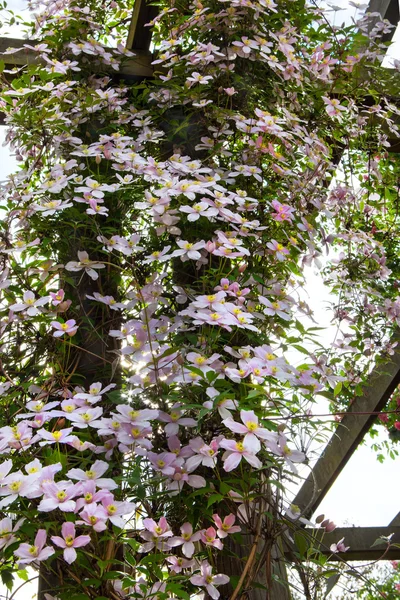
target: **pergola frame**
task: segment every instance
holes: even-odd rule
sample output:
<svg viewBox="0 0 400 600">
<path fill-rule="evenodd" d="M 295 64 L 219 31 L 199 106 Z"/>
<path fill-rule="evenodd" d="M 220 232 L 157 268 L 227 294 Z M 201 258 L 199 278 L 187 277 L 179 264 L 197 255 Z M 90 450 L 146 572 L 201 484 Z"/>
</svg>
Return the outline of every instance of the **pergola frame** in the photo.
<svg viewBox="0 0 400 600">
<path fill-rule="evenodd" d="M 311 517 L 375 421 L 377 413 L 384 407 L 400 382 L 400 333 L 396 339 L 399 343 L 389 363 L 377 366 L 372 373 L 364 390 L 363 395 L 357 398 L 344 415 L 321 456 L 304 482 L 294 501 L 306 517 Z M 306 536 L 315 535 L 317 540 L 321 540 L 321 552 L 331 555 L 328 546 L 344 536 L 350 549 L 345 555 L 337 554 L 330 558 L 349 561 L 377 560 L 383 556 L 387 559 L 400 559 L 400 512 L 387 527 L 341 527 L 329 534 L 307 528 L 303 531 Z M 148 5 L 145 0 L 136 0 L 129 29 L 126 47 L 135 53 L 135 57 L 125 60 L 117 76 L 129 80 L 140 80 L 153 77 L 152 55 L 150 51 L 152 29 L 144 26 L 157 15 L 157 7 Z M 35 52 L 22 47 L 29 41 L 13 38 L 0 38 L 0 57 L 7 68 L 32 64 L 38 60 Z M 399 20 L 399 0 L 370 0 L 367 12 L 376 12 L 396 26 Z M 385 553 L 385 545 L 372 545 L 380 537 L 388 537 L 393 534 L 392 541 L 397 542 L 399 547 L 390 547 Z M 290 595 L 286 585 L 274 585 L 274 598 L 289 599 Z M 287 542 L 283 542 L 285 558 L 289 561 L 293 555 L 293 548 L 285 547 Z M 21 47 L 19 53 L 3 54 L 8 47 Z M 400 145 L 396 139 L 389 150 L 400 153 Z M 276 568 L 281 580 L 285 580 L 284 565 Z M 393 37 L 393 32 L 382 37 L 382 41 L 388 41 Z M 4 123 L 4 117 L 0 111 L 0 124 Z"/>
</svg>

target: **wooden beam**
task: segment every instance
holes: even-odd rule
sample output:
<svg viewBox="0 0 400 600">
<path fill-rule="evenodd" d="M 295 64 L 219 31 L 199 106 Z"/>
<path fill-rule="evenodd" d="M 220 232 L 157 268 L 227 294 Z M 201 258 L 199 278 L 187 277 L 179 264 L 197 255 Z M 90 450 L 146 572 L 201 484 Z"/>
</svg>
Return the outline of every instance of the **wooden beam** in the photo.
<svg viewBox="0 0 400 600">
<path fill-rule="evenodd" d="M 334 434 L 328 443 L 324 451 L 292 503 L 299 507 L 306 517 L 310 518 L 321 502 L 337 477 L 341 472 L 377 417 L 371 413 L 381 410 L 385 405 L 400 382 L 400 343 L 399 343 L 389 363 L 376 365 L 365 386 L 363 395 L 356 398 L 338 425 Z M 400 342 L 400 332 L 392 340 Z"/>
<path fill-rule="evenodd" d="M 39 61 L 36 51 L 22 47 L 26 44 L 33 46 L 36 44 L 36 41 L 25 40 L 14 38 L 0 38 L 0 58 L 4 63 L 7 69 L 32 64 L 37 64 Z M 134 57 L 124 59 L 118 74 L 119 76 L 132 78 L 134 77 L 138 78 L 153 77 L 153 66 L 150 64 L 152 59 L 150 54 L 139 49 L 135 53 Z M 9 53 L 5 53 L 8 48 L 20 48 L 19 52 Z M 101 67 L 106 71 L 115 74 L 115 70 L 105 65 Z"/>
<path fill-rule="evenodd" d="M 370 0 L 369 4 L 366 11 L 371 13 L 376 12 L 380 14 L 382 19 L 387 19 L 395 28 L 400 20 L 399 8 L 399 0 Z M 389 33 L 381 35 L 381 42 L 390 41 L 393 37 L 395 29 L 394 29 Z M 371 22 L 371 28 L 377 21 L 377 19 Z"/>
<path fill-rule="evenodd" d="M 400 512 L 399 512 L 390 523 L 389 526 L 389 527 L 398 526 L 400 527 Z"/>
<path fill-rule="evenodd" d="M 305 539 L 312 541 L 312 547 L 317 548 L 326 556 L 330 556 L 332 560 L 358 561 L 383 559 L 388 560 L 400 560 L 400 547 L 391 547 L 387 551 L 387 544 L 383 539 L 381 543 L 374 545 L 377 540 L 381 537 L 388 537 L 393 534 L 390 542 L 400 546 L 400 526 L 391 526 L 385 527 L 339 527 L 329 534 L 320 529 L 315 529 L 307 528 L 303 530 Z M 343 538 L 345 545 L 350 547 L 347 552 L 334 554 L 330 549 L 331 545 L 336 543 Z M 286 558 L 292 561 L 295 548 L 292 544 L 285 554 Z"/>
<path fill-rule="evenodd" d="M 145 0 L 135 0 L 134 7 L 127 40 L 126 47 L 130 50 L 134 51 L 138 50 L 149 53 L 152 35 L 152 31 L 150 27 L 146 27 L 146 24 L 154 19 L 158 12 L 158 6 L 152 6 Z"/>
</svg>

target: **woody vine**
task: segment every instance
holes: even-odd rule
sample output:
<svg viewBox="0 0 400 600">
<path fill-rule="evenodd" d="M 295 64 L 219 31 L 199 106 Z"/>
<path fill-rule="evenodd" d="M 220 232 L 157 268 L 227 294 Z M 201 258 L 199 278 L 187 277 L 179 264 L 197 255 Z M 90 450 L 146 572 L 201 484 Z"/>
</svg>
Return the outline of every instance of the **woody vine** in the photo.
<svg viewBox="0 0 400 600">
<path fill-rule="evenodd" d="M 380 66 L 386 47 L 380 40 L 389 26 L 370 14 L 340 31 L 332 27 L 321 11 L 299 1 L 233 0 L 161 3 L 152 22 L 155 78 L 145 81 L 122 76 L 120 68 L 136 56 L 124 47 L 132 5 L 121 1 L 33 1 L 26 47 L 37 59 L 23 68 L 3 69 L 1 100 L 9 146 L 21 165 L 2 187 L 0 261 L 1 364 L 0 575 L 10 588 L 17 587 L 27 565 L 40 570 L 40 599 L 183 598 L 205 593 L 216 598 L 272 597 L 274 546 L 305 522 L 299 509 L 290 505 L 289 483 L 307 470 L 310 442 L 328 432 L 318 416 L 318 398 L 326 396 L 333 414 L 344 410 L 361 391 L 372 364 L 393 354 L 391 336 L 400 320 L 398 289 L 398 162 L 388 150 L 399 112 L 390 95 L 394 77 Z M 332 318 L 338 327 L 334 343 L 327 345 L 303 293 L 308 266 L 316 267 L 333 294 Z M 338 540 L 331 552 L 344 552 L 346 543 Z M 296 365 L 286 355 L 303 357 Z"/>
</svg>

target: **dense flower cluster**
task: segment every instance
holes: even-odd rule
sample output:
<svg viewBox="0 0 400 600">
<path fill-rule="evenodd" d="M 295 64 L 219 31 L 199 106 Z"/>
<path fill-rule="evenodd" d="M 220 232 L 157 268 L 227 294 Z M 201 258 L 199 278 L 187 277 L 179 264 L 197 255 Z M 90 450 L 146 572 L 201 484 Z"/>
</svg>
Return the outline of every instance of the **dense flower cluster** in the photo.
<svg viewBox="0 0 400 600">
<path fill-rule="evenodd" d="M 368 16 L 358 20 L 357 28 L 370 34 L 357 54 L 352 28 L 332 41 L 319 11 L 305 10 L 300 2 L 220 0 L 163 8 L 149 25 L 153 28 L 155 81 L 139 84 L 114 75 L 137 58 L 120 43 L 126 33 L 123 1 L 110 3 L 46 0 L 35 17 L 35 45 L 25 44 L 37 62 L 3 91 L 0 102 L 8 126 L 8 140 L 22 166 L 2 188 L 5 209 L 0 246 L 0 325 L 2 349 L 0 393 L 4 414 L 0 429 L 0 508 L 9 514 L 1 523 L 1 547 L 7 572 L 43 562 L 47 591 L 61 599 L 71 599 L 77 584 L 86 597 L 184 598 L 204 591 L 217 600 L 220 585 L 233 584 L 224 556 L 234 556 L 240 543 L 247 563 L 235 594 L 245 585 L 250 590 L 274 541 L 304 519 L 282 491 L 308 457 L 309 445 L 319 425 L 312 420 L 313 406 L 322 393 L 335 405 L 345 406 L 359 390 L 377 354 L 392 355 L 391 330 L 400 323 L 400 302 L 394 284 L 397 265 L 387 265 L 396 242 L 375 234 L 385 221 L 381 203 L 390 203 L 396 168 L 385 153 L 398 109 L 384 99 L 373 107 L 363 100 L 371 83 L 367 76 L 354 98 L 353 73 L 358 64 L 376 69 L 382 54 L 379 37 L 388 26 L 379 22 L 368 32 Z M 332 346 L 321 341 L 303 291 L 305 268 L 323 268 L 324 279 L 337 295 L 333 315 L 342 333 Z M 333 139 L 345 146 L 340 174 L 335 161 Z M 330 548 L 333 553 L 347 550 L 342 539 Z M 386 226 L 396 231 L 390 204 Z M 336 81 L 343 82 L 339 99 L 335 90 Z M 357 187 L 352 178 L 365 172 Z"/>
</svg>

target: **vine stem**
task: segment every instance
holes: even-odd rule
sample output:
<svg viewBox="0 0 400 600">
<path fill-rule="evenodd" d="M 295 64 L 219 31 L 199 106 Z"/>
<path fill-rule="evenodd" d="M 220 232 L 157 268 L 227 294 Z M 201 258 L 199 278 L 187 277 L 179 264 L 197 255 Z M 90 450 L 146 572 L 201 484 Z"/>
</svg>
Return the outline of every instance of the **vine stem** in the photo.
<svg viewBox="0 0 400 600">
<path fill-rule="evenodd" d="M 254 561 L 255 556 L 260 535 L 261 534 L 257 533 L 245 566 L 235 589 L 230 599 L 231 600 L 236 600 L 247 574 Z"/>
</svg>

